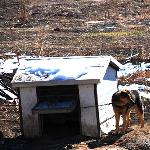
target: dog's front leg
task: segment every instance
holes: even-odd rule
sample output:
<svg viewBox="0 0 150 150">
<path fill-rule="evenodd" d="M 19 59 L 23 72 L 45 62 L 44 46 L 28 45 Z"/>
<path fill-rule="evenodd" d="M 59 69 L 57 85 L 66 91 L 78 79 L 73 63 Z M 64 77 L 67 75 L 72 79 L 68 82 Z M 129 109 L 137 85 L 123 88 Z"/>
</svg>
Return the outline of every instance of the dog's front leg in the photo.
<svg viewBox="0 0 150 150">
<path fill-rule="evenodd" d="M 127 123 L 126 118 L 127 118 L 126 114 L 123 114 L 122 118 L 123 116 L 123 125 L 122 132 L 125 133 L 127 127 Z"/>
<path fill-rule="evenodd" d="M 118 134 L 119 132 L 119 124 L 120 118 L 120 114 L 116 112 L 115 114 L 116 126 L 115 134 Z"/>
</svg>

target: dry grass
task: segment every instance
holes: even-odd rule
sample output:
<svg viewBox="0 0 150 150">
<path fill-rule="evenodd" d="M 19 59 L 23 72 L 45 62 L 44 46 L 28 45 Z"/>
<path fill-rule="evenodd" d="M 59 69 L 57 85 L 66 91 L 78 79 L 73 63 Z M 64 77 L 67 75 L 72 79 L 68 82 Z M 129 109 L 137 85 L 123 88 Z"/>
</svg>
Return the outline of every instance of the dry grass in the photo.
<svg viewBox="0 0 150 150">
<path fill-rule="evenodd" d="M 36 1 L 28 0 L 24 2 L 25 6 L 25 15 L 21 14 L 21 5 L 7 5 L 1 10 L 2 20 L 0 24 L 1 28 L 0 29 L 1 35 L 0 42 L 1 40 L 0 46 L 2 58 L 5 52 L 13 52 L 23 54 L 33 55 L 54 56 L 84 55 L 98 55 L 102 54 L 106 55 L 108 54 L 113 56 L 121 61 L 130 55 L 130 50 L 133 49 L 133 54 L 137 53 L 137 51 L 140 51 L 139 44 L 149 53 L 150 44 L 149 43 L 150 34 L 148 24 L 146 24 L 150 18 L 149 11 L 149 2 L 143 3 L 138 2 L 125 0 L 119 2 L 115 0 L 111 1 L 111 4 L 109 1 L 101 1 L 100 3 L 96 1 L 88 1 L 80 0 L 76 1 L 72 0 L 64 1 L 49 1 L 45 0 L 41 1 Z M 93 27 L 88 27 L 85 22 L 93 20 L 91 21 L 102 21 L 106 23 L 104 26 L 100 25 Z M 105 30 L 108 22 L 110 22 L 117 24 L 115 31 L 109 31 Z M 17 21 L 23 16 L 26 16 L 23 20 L 26 20 L 27 22 L 20 25 Z M 105 29 L 101 31 L 101 27 Z M 127 9 L 125 12 L 125 6 Z M 149 54 L 147 57 L 150 58 Z M 59 29 L 58 31 L 54 29 Z"/>
</svg>

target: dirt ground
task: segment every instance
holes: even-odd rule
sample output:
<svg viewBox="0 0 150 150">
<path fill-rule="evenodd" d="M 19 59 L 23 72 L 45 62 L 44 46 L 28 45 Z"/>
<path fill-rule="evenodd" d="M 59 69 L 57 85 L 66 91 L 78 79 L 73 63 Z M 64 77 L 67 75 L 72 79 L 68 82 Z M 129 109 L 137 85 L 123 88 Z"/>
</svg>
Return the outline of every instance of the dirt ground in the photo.
<svg viewBox="0 0 150 150">
<path fill-rule="evenodd" d="M 126 0 L 122 1 L 115 1 L 109 3 L 109 0 L 102 4 L 103 0 L 51 0 L 53 1 L 47 0 L 25 0 L 32 3 L 25 3 L 25 13 L 21 7 L 20 3 L 3 3 L 2 2 L 7 2 L 6 1 L 0 1 L 2 4 L 0 10 L 0 50 L 0 57 L 5 58 L 5 52 L 12 52 L 29 55 L 56 56 L 83 55 L 97 55 L 101 54 L 103 55 L 108 54 L 113 56 L 119 60 L 124 60 L 131 55 L 140 54 L 139 60 L 141 59 L 149 62 L 150 55 L 149 50 L 150 46 L 149 41 L 150 37 L 149 33 L 149 21 L 150 19 L 149 0 L 141 1 L 130 1 Z M 150 150 L 150 121 L 146 119 L 145 128 L 140 129 L 138 125 L 132 125 L 126 134 L 122 135 L 113 135 L 111 134 L 105 135 L 98 139 L 80 136 L 66 137 L 55 139 L 51 137 L 44 137 L 36 139 L 26 139 L 21 136 L 20 125 L 19 110 L 18 106 L 8 103 L 0 101 L 0 150 L 36 150 L 64 150 L 62 149 L 87 150 L 91 149 L 100 150 L 111 150 L 115 149 L 122 150 L 126 149 L 133 150 Z M 86 23 L 93 20 L 98 21 L 98 20 L 104 22 L 104 24 L 100 24 L 89 26 Z M 111 32 L 107 27 L 115 27 Z M 22 24 L 19 20 L 22 20 L 27 22 Z M 139 53 L 140 49 L 143 53 Z M 102 29 L 105 32 L 101 32 Z M 144 48 L 143 52 L 141 49 Z"/>
<path fill-rule="evenodd" d="M 79 135 L 75 136 L 56 138 L 46 136 L 41 138 L 33 139 L 27 139 L 23 138 L 20 131 L 19 120 L 19 111 L 18 106 L 16 106 L 11 103 L 6 102 L 2 102 L 0 106 L 0 149 L 5 150 L 27 150 L 25 149 L 31 150 L 29 149 L 36 150 L 68 150 L 88 150 L 92 149 L 99 150 L 126 150 L 124 149 L 133 150 L 149 150 L 150 148 L 150 120 L 146 120 L 145 122 L 145 126 L 144 128 L 140 128 L 137 123 L 138 122 L 134 122 L 132 126 L 128 129 L 127 133 L 125 134 L 114 135 L 110 133 L 108 135 L 104 135 L 100 138 L 96 138 L 84 137 Z"/>
</svg>

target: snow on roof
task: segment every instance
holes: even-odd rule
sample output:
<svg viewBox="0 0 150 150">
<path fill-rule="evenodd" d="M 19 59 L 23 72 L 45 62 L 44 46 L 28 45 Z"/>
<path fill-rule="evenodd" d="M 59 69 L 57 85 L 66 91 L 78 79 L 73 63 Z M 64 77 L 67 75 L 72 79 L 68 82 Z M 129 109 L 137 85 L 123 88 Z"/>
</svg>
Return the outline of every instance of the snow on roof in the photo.
<svg viewBox="0 0 150 150">
<path fill-rule="evenodd" d="M 30 82 L 41 81 L 56 81 L 75 80 L 81 80 L 98 79 L 102 79 L 104 76 L 109 63 L 113 63 L 111 64 L 118 69 L 120 64 L 120 63 L 110 56 L 73 56 L 71 57 L 52 57 L 27 59 L 22 63 L 20 63 L 20 65 L 12 81 L 12 83 Z"/>
</svg>

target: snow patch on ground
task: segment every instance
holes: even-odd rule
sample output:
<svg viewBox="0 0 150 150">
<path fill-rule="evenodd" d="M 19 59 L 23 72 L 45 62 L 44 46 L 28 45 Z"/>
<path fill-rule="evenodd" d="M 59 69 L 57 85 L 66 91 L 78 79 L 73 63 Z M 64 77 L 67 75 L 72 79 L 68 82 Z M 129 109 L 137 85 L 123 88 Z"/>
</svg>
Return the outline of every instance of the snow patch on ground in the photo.
<svg viewBox="0 0 150 150">
<path fill-rule="evenodd" d="M 150 70 L 150 63 L 146 63 L 144 62 L 142 63 L 140 64 L 142 65 L 134 65 L 131 63 L 127 63 L 123 65 L 122 66 L 122 67 L 118 73 L 118 77 L 130 75 L 128 74 L 132 74 L 138 71 L 141 71 Z"/>
</svg>

